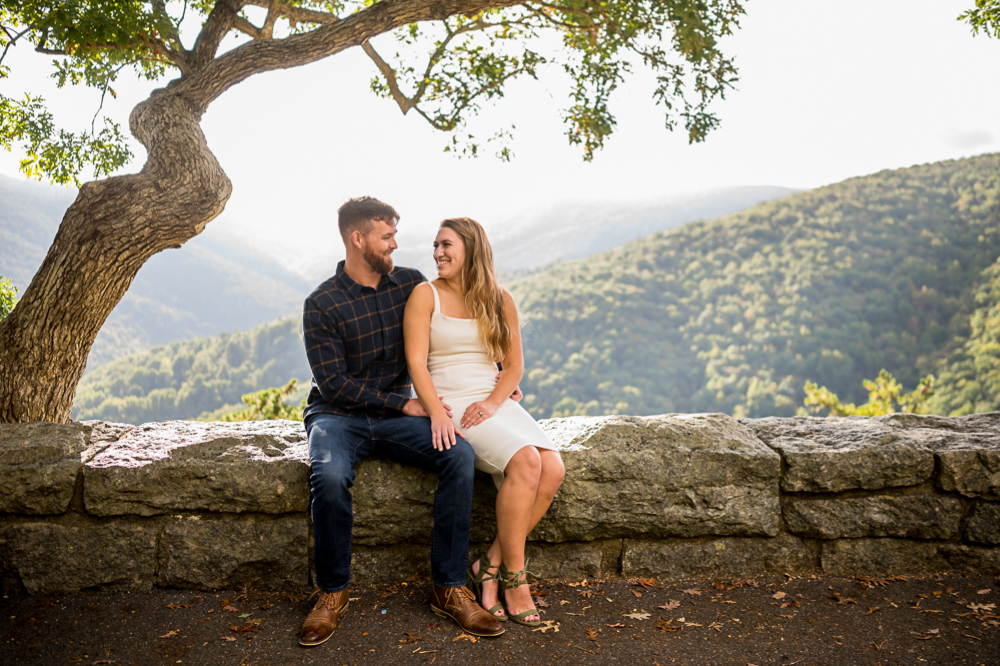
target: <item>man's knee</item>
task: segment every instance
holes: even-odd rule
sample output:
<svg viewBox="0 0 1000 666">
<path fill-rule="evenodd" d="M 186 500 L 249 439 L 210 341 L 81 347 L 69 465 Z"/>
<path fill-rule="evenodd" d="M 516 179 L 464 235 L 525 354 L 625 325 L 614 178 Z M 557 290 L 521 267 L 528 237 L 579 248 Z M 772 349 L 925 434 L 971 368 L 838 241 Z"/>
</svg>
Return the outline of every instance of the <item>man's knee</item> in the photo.
<svg viewBox="0 0 1000 666">
<path fill-rule="evenodd" d="M 449 449 L 442 452 L 442 462 L 441 469 L 442 473 L 452 474 L 462 474 L 467 475 L 470 479 L 473 477 L 475 469 L 475 455 L 474 451 L 469 443 L 463 439 L 457 437 L 456 444 Z"/>
</svg>

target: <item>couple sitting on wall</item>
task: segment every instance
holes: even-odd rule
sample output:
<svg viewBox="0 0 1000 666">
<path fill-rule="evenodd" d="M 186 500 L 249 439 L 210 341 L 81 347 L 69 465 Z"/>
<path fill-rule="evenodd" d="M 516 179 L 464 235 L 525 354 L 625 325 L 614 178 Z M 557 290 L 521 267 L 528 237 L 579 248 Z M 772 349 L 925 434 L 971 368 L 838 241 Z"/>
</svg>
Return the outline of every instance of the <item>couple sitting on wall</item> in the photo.
<svg viewBox="0 0 1000 666">
<path fill-rule="evenodd" d="M 318 645 L 330 638 L 347 606 L 350 575 L 354 467 L 373 454 L 438 475 L 433 508 L 431 608 L 476 636 L 499 636 L 507 619 L 534 626 L 541 620 L 531 600 L 524 549 L 527 535 L 545 514 L 565 474 L 559 453 L 530 415 L 519 404 L 523 359 L 517 311 L 510 294 L 497 285 L 490 245 L 480 224 L 465 218 L 444 220 L 433 244 L 438 277 L 429 283 L 418 270 L 392 266 L 398 215 L 392 207 L 369 196 L 350 200 L 339 209 L 339 229 L 346 247 L 346 261 L 306 299 L 303 318 L 305 346 L 314 379 L 304 416 L 311 466 L 311 508 L 318 601 L 303 623 L 299 638 L 301 645 Z M 490 473 L 498 487 L 496 502 L 497 536 L 484 555 L 467 569 L 474 472 L 476 468 Z M 411 382 L 418 398 L 411 398 Z"/>
</svg>

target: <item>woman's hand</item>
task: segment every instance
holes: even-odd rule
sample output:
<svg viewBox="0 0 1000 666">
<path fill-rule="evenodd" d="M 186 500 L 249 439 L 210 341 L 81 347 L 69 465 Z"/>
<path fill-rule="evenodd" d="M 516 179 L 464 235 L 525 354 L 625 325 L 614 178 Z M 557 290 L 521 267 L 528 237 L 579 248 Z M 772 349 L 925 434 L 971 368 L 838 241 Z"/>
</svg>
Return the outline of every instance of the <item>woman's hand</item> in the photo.
<svg viewBox="0 0 1000 666">
<path fill-rule="evenodd" d="M 476 402 L 468 406 L 462 417 L 461 422 L 462 427 L 466 428 L 478 425 L 494 415 L 496 411 L 496 407 L 488 400 Z"/>
<path fill-rule="evenodd" d="M 431 418 L 432 435 L 432 444 L 435 449 L 439 451 L 447 450 L 456 444 L 456 435 L 464 438 L 464 434 L 454 425 L 450 418 Z"/>
</svg>

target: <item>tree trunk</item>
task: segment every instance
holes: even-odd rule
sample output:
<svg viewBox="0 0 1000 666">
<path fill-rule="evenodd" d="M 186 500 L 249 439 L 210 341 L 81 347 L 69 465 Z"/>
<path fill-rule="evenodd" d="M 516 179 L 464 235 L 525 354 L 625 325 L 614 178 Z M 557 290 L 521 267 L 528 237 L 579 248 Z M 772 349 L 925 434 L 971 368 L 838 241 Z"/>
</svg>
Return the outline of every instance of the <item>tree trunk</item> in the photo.
<svg viewBox="0 0 1000 666">
<path fill-rule="evenodd" d="M 69 421 L 72 404 L 92 343 L 105 321 L 126 292 L 139 269 L 154 253 L 180 245 L 201 232 L 209 221 L 221 213 L 231 193 L 231 183 L 207 145 L 199 124 L 201 112 L 184 98 L 167 89 L 157 91 L 133 110 L 130 119 L 131 133 L 147 148 L 148 158 L 142 172 L 84 184 L 76 200 L 67 211 L 43 263 L 14 311 L 0 325 L 0 422 Z"/>
</svg>

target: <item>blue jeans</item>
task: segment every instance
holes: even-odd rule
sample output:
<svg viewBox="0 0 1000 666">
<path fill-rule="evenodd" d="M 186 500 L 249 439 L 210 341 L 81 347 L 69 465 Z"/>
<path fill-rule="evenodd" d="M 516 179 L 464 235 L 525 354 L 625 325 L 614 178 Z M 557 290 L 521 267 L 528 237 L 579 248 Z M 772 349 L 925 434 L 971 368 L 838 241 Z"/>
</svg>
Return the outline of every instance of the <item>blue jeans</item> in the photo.
<svg viewBox="0 0 1000 666">
<path fill-rule="evenodd" d="M 474 452 L 467 442 L 459 437 L 456 446 L 440 452 L 433 448 L 430 420 L 422 417 L 353 415 L 345 416 L 319 413 L 309 417 L 306 422 L 311 468 L 311 511 L 314 534 L 314 562 L 318 587 L 325 592 L 338 592 L 350 584 L 351 543 L 353 516 L 351 488 L 354 484 L 356 464 L 373 455 L 436 474 L 439 480 L 433 503 L 432 583 L 445 587 L 465 586 L 473 492 Z"/>
</svg>

